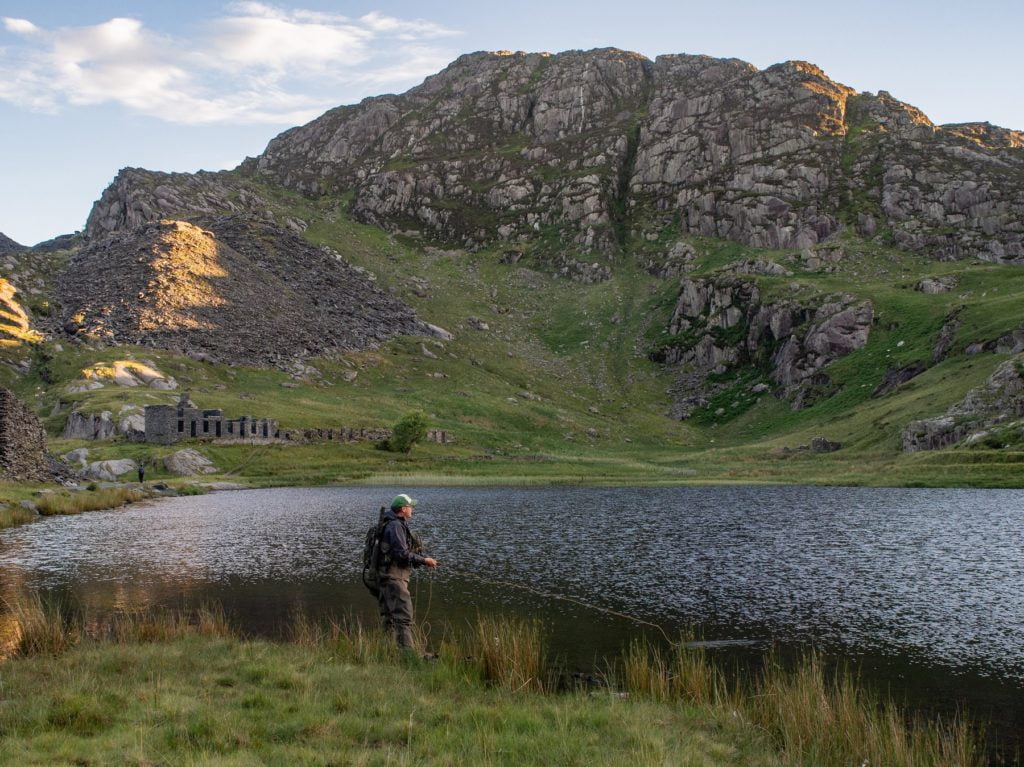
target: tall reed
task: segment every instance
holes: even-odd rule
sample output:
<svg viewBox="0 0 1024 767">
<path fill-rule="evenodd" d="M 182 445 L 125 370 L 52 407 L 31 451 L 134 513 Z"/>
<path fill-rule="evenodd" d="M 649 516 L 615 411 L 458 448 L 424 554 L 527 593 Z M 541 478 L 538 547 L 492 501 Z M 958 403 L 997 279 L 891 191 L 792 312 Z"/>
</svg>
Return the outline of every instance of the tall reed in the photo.
<svg viewBox="0 0 1024 767">
<path fill-rule="evenodd" d="M 16 526 L 32 520 L 35 516 L 35 513 L 18 505 L 4 504 L 0 506 L 0 529 Z"/>
<path fill-rule="evenodd" d="M 657 701 L 681 701 L 698 705 L 704 705 L 724 702 L 728 696 L 725 679 L 715 665 L 709 662 L 703 649 L 688 647 L 684 640 L 675 643 L 667 654 L 646 640 L 638 639 L 630 643 L 622 659 L 622 685 L 632 694 Z"/>
<path fill-rule="evenodd" d="M 77 645 L 82 637 L 81 620 L 58 601 L 44 601 L 36 594 L 18 596 L 17 599 L 4 603 L 14 630 L 14 635 L 7 651 L 14 656 L 27 656 L 41 654 L 59 654 Z"/>
<path fill-rule="evenodd" d="M 540 621 L 479 617 L 476 623 L 467 648 L 471 660 L 479 669 L 484 679 L 498 687 L 509 690 L 543 690 L 546 685 L 545 675 L 547 671 Z"/>
<path fill-rule="evenodd" d="M 95 614 L 70 608 L 58 600 L 44 600 L 34 593 L 4 603 L 9 624 L 13 626 L 13 638 L 6 649 L 9 654 L 22 657 L 43 654 L 60 654 L 88 640 L 123 644 L 154 641 L 168 641 L 186 636 L 227 637 L 235 633 L 220 605 L 204 604 L 190 610 L 156 610 L 142 609 L 103 614 Z"/>
<path fill-rule="evenodd" d="M 854 764 L 882 764 L 893 767 L 973 767 L 984 763 L 983 739 L 961 716 L 949 721 L 926 722 L 920 719 L 907 719 L 891 701 L 881 700 L 870 694 L 846 671 L 827 672 L 820 654 L 810 653 L 792 669 L 786 669 L 774 658 L 770 658 L 745 707 L 746 714 L 765 731 L 784 754 L 824 767 Z"/>
<path fill-rule="evenodd" d="M 299 645 L 312 648 L 326 646 L 330 647 L 338 656 L 357 663 L 379 663 L 393 660 L 397 654 L 393 638 L 382 631 L 367 629 L 359 620 L 351 618 L 344 620 L 333 617 L 316 620 L 301 612 L 293 615 L 287 631 L 289 640 Z"/>
</svg>

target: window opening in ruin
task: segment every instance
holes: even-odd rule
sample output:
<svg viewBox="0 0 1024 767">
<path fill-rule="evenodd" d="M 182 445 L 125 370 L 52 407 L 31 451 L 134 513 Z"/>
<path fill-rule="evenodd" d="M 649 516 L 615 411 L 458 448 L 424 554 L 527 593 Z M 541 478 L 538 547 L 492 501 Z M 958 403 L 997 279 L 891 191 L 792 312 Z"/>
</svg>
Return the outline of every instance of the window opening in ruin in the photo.
<svg viewBox="0 0 1024 767">
<path fill-rule="evenodd" d="M 268 437 L 268 424 L 264 421 L 263 426 L 262 435 L 264 438 Z"/>
<path fill-rule="evenodd" d="M 180 433 L 184 432 L 184 421 L 179 419 L 178 424 L 178 432 Z"/>
<path fill-rule="evenodd" d="M 254 421 L 251 426 L 251 434 L 255 435 L 257 433 L 256 430 L 256 424 Z"/>
<path fill-rule="evenodd" d="M 208 434 L 209 430 L 209 422 L 208 420 L 204 420 L 203 425 L 203 432 Z"/>
</svg>

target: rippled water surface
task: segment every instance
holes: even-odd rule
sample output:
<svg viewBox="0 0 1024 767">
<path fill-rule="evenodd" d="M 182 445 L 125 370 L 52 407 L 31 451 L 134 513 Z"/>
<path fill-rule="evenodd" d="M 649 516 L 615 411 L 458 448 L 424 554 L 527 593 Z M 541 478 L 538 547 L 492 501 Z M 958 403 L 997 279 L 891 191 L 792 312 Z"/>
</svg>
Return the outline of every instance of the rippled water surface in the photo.
<svg viewBox="0 0 1024 767">
<path fill-rule="evenodd" d="M 880 673 L 951 694 L 1018 697 L 1024 678 L 1024 491 L 892 489 L 717 487 L 658 489 L 422 489 L 413 524 L 445 567 L 417 578 L 419 614 L 431 620 L 458 619 L 491 609 L 538 615 L 548 623 L 557 650 L 576 660 L 605 656 L 643 626 L 573 602 L 538 596 L 537 590 L 658 623 L 669 630 L 697 624 L 709 640 L 822 646 L 841 656 L 866 659 Z M 218 598 L 246 625 L 270 630 L 297 607 L 314 612 L 352 612 L 372 618 L 373 602 L 358 583 L 362 537 L 381 503 L 403 488 L 318 488 L 245 491 L 163 500 L 121 510 L 50 519 L 0 533 L 0 582 L 7 587 L 63 592 L 94 606 L 179 603 L 192 598 Z"/>
</svg>

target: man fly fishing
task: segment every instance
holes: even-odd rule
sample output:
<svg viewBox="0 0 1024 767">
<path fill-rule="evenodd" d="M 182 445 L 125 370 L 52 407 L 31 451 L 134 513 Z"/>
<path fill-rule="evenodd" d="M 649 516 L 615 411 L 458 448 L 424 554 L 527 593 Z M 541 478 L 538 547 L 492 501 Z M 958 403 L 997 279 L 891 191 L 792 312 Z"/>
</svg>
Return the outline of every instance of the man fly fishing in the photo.
<svg viewBox="0 0 1024 767">
<path fill-rule="evenodd" d="M 393 632 L 399 648 L 414 649 L 412 632 L 413 606 L 409 588 L 409 580 L 413 568 L 424 566 L 432 569 L 438 566 L 438 561 L 422 553 L 423 547 L 421 541 L 409 528 L 407 523 L 418 501 L 407 494 L 400 494 L 392 500 L 390 509 L 382 509 L 380 521 L 368 534 L 366 550 L 364 554 L 364 582 L 378 598 L 382 626 L 386 632 Z"/>
</svg>

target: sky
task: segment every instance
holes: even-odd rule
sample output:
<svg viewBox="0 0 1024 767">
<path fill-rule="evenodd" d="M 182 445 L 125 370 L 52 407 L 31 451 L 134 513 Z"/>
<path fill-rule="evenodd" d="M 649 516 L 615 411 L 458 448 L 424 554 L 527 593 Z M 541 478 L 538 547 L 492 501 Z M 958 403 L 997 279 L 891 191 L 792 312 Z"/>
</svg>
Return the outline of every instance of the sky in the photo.
<svg viewBox="0 0 1024 767">
<path fill-rule="evenodd" d="M 461 54 L 481 50 L 558 51 L 612 46 L 646 54 L 689 53 L 742 59 L 762 68 L 787 60 L 810 60 L 835 80 L 862 91 L 885 90 L 921 109 L 936 123 L 984 121 L 1024 131 L 1024 64 L 1019 33 L 1024 27 L 1024 3 L 1017 0 L 946 1 L 896 0 L 835 3 L 788 0 L 629 0 L 477 2 L 353 2 L 313 0 L 290 2 L 225 2 L 190 0 L 0 0 L 0 231 L 26 246 L 82 228 L 92 205 L 122 166 L 185 172 L 231 168 L 262 151 L 272 137 L 333 107 L 377 94 L 404 92 Z"/>
</svg>

